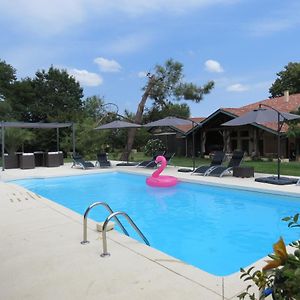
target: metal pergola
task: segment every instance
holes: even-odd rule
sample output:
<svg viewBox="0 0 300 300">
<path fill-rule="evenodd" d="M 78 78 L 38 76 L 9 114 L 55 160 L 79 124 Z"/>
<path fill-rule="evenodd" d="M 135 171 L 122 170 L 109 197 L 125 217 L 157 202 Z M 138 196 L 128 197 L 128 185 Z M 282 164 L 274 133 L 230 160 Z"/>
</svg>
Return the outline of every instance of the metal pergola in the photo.
<svg viewBox="0 0 300 300">
<path fill-rule="evenodd" d="M 2 171 L 6 170 L 5 169 L 4 153 L 5 145 L 5 128 L 27 128 L 48 129 L 52 129 L 56 128 L 57 134 L 57 151 L 59 151 L 59 128 L 73 127 L 72 128 L 72 137 L 73 153 L 75 153 L 75 128 L 74 123 L 70 122 L 66 123 L 42 123 L 20 122 L 7 122 L 1 121 L 1 130 L 2 142 L 1 140 L 2 148 Z"/>
</svg>

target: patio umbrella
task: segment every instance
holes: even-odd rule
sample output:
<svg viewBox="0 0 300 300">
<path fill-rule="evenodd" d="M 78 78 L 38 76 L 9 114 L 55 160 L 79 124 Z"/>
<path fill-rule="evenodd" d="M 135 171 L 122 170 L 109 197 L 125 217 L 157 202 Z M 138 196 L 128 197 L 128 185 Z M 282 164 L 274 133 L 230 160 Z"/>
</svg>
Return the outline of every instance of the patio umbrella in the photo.
<svg viewBox="0 0 300 300">
<path fill-rule="evenodd" d="M 117 120 L 97 127 L 96 126 L 95 130 L 110 129 L 114 129 L 131 128 L 139 128 L 142 126 L 137 124 L 124 121 Z"/>
<path fill-rule="evenodd" d="M 260 108 L 251 111 L 243 115 L 232 120 L 222 124 L 222 125 L 227 126 L 237 126 L 251 124 L 253 123 L 262 124 L 270 122 L 274 122 L 281 123 L 287 121 L 298 119 L 300 118 L 300 116 L 298 115 L 282 112 L 277 112 L 277 111 L 265 108 Z"/>
<path fill-rule="evenodd" d="M 132 123 L 125 121 L 117 120 L 112 122 L 96 127 L 95 130 L 115 129 L 138 128 L 142 127 L 141 126 L 141 125 L 133 123 Z M 127 155 L 127 161 L 126 163 L 118 164 L 119 165 L 126 166 L 133 165 L 128 162 L 128 152 Z"/>
<path fill-rule="evenodd" d="M 173 127 L 185 125 L 199 125 L 199 124 L 193 121 L 188 119 L 184 119 L 175 117 L 165 117 L 165 118 L 152 122 L 143 125 L 143 127 Z M 194 131 L 193 131 L 193 171 L 195 168 L 195 158 L 194 135 Z M 188 170 L 186 169 L 183 171 L 192 171 L 192 170 Z"/>
<path fill-rule="evenodd" d="M 197 123 L 191 120 L 174 117 L 165 117 L 165 118 L 152 122 L 143 125 L 143 127 L 156 127 L 173 126 L 190 125 L 192 122 Z"/>
<path fill-rule="evenodd" d="M 249 112 L 243 115 L 232 120 L 222 124 L 224 126 L 238 126 L 250 124 L 264 124 L 270 122 L 277 122 L 277 177 L 256 178 L 255 181 L 268 183 L 280 185 L 296 183 L 296 181 L 298 180 L 284 177 L 280 177 L 280 133 L 283 123 L 289 121 L 293 120 L 300 119 L 300 116 L 298 115 L 282 112 L 279 111 L 267 105 L 261 104 L 259 108 Z M 263 105 L 267 107 L 267 108 L 260 107 Z"/>
</svg>

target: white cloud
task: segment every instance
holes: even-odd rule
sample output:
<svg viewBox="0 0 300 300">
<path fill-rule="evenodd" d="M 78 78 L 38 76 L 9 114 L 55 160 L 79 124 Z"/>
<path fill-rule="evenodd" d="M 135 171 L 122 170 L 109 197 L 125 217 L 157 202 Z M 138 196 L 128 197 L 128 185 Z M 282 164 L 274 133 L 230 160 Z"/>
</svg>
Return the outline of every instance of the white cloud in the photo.
<svg viewBox="0 0 300 300">
<path fill-rule="evenodd" d="M 146 14 L 161 12 L 168 13 L 184 13 L 193 9 L 222 4 L 232 4 L 239 0 L 163 0 L 116 0 L 112 1 L 102 0 L 38 0 L 15 0 L 11 1 L 7 0 L 1 0 L 0 5 L 1 17 L 10 21 L 11 26 L 17 26 L 23 30 L 29 30 L 41 35 L 46 34 L 56 34 L 64 31 L 74 25 L 82 23 L 92 16 L 110 17 L 111 14 L 121 13 L 130 16 L 138 16 Z"/>
<path fill-rule="evenodd" d="M 147 76 L 147 72 L 143 71 L 139 71 L 141 72 L 138 72 L 137 76 L 140 78 L 145 78 Z"/>
<path fill-rule="evenodd" d="M 106 59 L 102 57 L 98 57 L 94 59 L 94 61 L 99 67 L 102 72 L 120 72 L 121 68 L 121 66 L 117 61 L 113 60 Z"/>
<path fill-rule="evenodd" d="M 226 90 L 230 92 L 241 92 L 248 91 L 249 89 L 249 87 L 245 85 L 238 83 L 234 84 L 233 84 L 227 87 Z"/>
<path fill-rule="evenodd" d="M 300 23 L 299 15 L 300 5 L 299 1 L 284 1 L 281 8 L 276 10 L 272 10 L 268 13 L 268 17 L 264 19 L 256 21 L 255 23 L 250 24 L 249 29 L 250 33 L 256 36 L 264 36 L 279 32 L 286 31 L 286 30 L 298 27 Z"/>
<path fill-rule="evenodd" d="M 208 72 L 219 73 L 224 72 L 224 70 L 219 62 L 214 60 L 207 60 L 205 63 L 205 68 Z"/>
<path fill-rule="evenodd" d="M 86 18 L 87 12 L 84 8 L 84 0 L 63 0 L 65 1 L 57 0 L 38 0 L 40 1 L 32 0 L 15 0 L 13 1 L 0 1 L 0 10 L 3 14 L 4 18 L 8 18 L 13 27 L 18 26 L 24 30 L 28 29 L 31 31 L 41 35 L 46 34 L 54 34 L 62 32 L 71 25 L 81 23 Z"/>
<path fill-rule="evenodd" d="M 76 80 L 80 82 L 83 86 L 98 86 L 102 84 L 103 82 L 103 80 L 101 76 L 95 73 L 89 72 L 86 70 L 80 70 L 73 68 L 75 69 L 68 69 L 68 73 L 73 76 L 74 76 Z"/>
</svg>

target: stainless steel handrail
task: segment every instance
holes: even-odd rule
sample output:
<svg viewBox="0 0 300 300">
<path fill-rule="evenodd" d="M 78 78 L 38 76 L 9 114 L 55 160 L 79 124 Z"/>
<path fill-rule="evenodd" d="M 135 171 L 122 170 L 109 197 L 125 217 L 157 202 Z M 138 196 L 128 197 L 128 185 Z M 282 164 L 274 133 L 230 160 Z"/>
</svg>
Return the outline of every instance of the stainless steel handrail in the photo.
<svg viewBox="0 0 300 300">
<path fill-rule="evenodd" d="M 103 245 L 103 252 L 101 255 L 101 257 L 111 256 L 110 255 L 107 251 L 107 245 L 106 230 L 108 223 L 112 218 L 116 218 L 117 215 L 121 215 L 125 216 L 128 221 L 135 230 L 148 246 L 150 246 L 150 244 L 149 242 L 137 226 L 129 216 L 125 212 L 119 211 L 113 213 L 107 217 L 103 225 L 102 233 Z"/>
<path fill-rule="evenodd" d="M 83 245 L 89 243 L 89 242 L 87 239 L 87 217 L 90 211 L 93 207 L 101 205 L 102 206 L 103 206 L 112 214 L 114 213 L 110 206 L 107 203 L 103 202 L 96 202 L 92 204 L 86 209 L 86 210 L 84 214 L 83 229 L 83 241 L 81 241 L 81 245 L 82 243 Z M 125 235 L 129 236 L 128 232 L 127 231 L 117 217 L 115 217 L 115 220 L 118 224 L 124 233 Z"/>
</svg>

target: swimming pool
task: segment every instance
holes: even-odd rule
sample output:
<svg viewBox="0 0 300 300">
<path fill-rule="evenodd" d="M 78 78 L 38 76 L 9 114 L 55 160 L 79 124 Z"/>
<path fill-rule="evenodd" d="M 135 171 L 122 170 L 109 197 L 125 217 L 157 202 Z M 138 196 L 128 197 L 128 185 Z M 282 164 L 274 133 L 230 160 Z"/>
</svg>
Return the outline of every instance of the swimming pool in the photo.
<svg viewBox="0 0 300 300">
<path fill-rule="evenodd" d="M 299 198 L 204 185 L 180 182 L 177 186 L 170 188 L 153 188 L 145 185 L 145 176 L 115 172 L 111 173 L 41 179 L 15 180 L 14 183 L 21 185 L 32 191 L 69 208 L 83 215 L 86 208 L 92 203 L 98 201 L 103 201 L 108 203 L 114 211 L 125 211 L 135 222 L 150 242 L 151 246 L 214 275 L 223 276 L 231 274 L 263 257 L 272 252 L 272 244 L 278 240 L 279 236 L 283 236 L 287 243 L 299 238 L 299 232 L 294 229 L 288 229 L 286 223 L 281 221 L 282 217 L 292 215 L 300 211 L 300 202 Z M 89 217 L 97 221 L 103 221 L 108 213 L 101 207 L 97 207 L 90 212 Z M 140 240 L 124 220 L 123 224 L 133 237 Z"/>
</svg>

